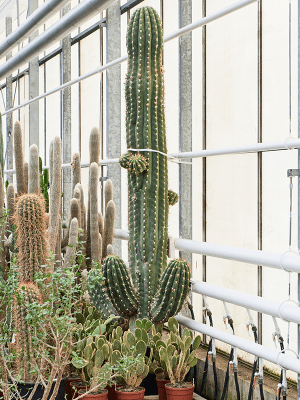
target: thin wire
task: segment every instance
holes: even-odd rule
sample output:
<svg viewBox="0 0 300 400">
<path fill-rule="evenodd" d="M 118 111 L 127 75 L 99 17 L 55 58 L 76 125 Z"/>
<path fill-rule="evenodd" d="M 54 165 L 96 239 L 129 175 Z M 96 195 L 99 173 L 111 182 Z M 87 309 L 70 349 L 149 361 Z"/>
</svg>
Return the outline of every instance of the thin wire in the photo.
<svg viewBox="0 0 300 400">
<path fill-rule="evenodd" d="M 180 160 L 169 154 L 167 154 L 161 151 L 153 149 L 136 149 L 130 148 L 126 150 L 128 151 L 139 152 L 153 152 L 158 153 L 167 157 L 169 161 L 180 164 L 192 164 L 192 162 L 184 161 Z"/>
</svg>

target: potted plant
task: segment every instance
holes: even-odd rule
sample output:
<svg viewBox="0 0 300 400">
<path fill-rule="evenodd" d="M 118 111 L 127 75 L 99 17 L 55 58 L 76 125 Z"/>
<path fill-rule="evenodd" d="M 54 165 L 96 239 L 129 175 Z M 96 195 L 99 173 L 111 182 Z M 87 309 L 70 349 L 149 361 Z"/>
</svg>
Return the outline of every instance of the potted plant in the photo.
<svg viewBox="0 0 300 400">
<path fill-rule="evenodd" d="M 159 352 L 160 360 L 165 363 L 170 382 L 165 385 L 166 392 L 168 400 L 172 400 L 176 398 L 176 400 L 192 400 L 193 396 L 194 386 L 191 382 L 184 382 L 184 380 L 191 367 L 195 366 L 197 362 L 196 354 L 196 349 L 200 346 L 201 340 L 200 336 L 197 336 L 193 341 L 193 333 L 185 327 L 181 335 L 180 334 L 178 328 L 178 323 L 175 318 L 170 318 L 168 321 L 168 326 L 170 331 L 165 342 L 162 342 Z"/>
<path fill-rule="evenodd" d="M 141 382 L 149 374 L 149 359 L 145 357 L 147 346 L 149 342 L 148 331 L 151 327 L 151 322 L 144 319 L 143 321 L 137 320 L 136 323 L 135 332 L 127 331 L 120 335 L 120 331 L 113 331 L 110 340 L 110 345 L 112 357 L 111 362 L 114 366 L 116 374 L 125 382 L 124 386 L 118 387 L 116 389 L 117 400 L 124 400 L 143 399 L 144 395 L 145 389 L 140 387 Z"/>
</svg>

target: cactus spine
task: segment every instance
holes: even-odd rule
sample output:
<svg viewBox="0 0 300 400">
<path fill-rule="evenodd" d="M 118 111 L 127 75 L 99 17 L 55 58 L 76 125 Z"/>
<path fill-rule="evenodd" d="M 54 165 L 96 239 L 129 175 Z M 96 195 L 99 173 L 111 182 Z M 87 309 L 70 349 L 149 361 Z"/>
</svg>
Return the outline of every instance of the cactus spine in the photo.
<svg viewBox="0 0 300 400">
<path fill-rule="evenodd" d="M 144 7 L 135 11 L 130 20 L 127 33 L 128 71 L 125 88 L 127 145 L 130 151 L 120 158 L 120 165 L 128 169 L 129 209 L 130 277 L 125 267 L 116 257 L 109 255 L 104 261 L 103 274 L 106 279 L 105 286 L 98 281 L 97 289 L 93 286 L 89 291 L 92 299 L 99 302 L 94 304 L 102 309 L 105 304 L 105 295 L 110 296 L 113 307 L 122 315 L 128 317 L 137 312 L 139 317 L 152 319 L 156 322 L 162 322 L 179 311 L 182 306 L 189 288 L 190 268 L 184 260 L 174 260 L 167 268 L 168 215 L 169 211 L 167 158 L 163 153 L 167 153 L 164 107 L 164 82 L 162 70 L 163 35 L 160 19 L 156 11 L 150 7 Z M 139 149 L 149 149 L 153 151 L 138 152 Z M 104 250 L 108 247 L 104 244 Z"/>
</svg>

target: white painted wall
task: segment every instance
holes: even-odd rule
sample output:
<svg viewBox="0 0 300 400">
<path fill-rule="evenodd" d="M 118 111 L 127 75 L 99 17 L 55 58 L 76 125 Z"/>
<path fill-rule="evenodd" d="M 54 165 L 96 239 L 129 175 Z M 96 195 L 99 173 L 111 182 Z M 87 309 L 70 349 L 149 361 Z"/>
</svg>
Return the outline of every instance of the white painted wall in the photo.
<svg viewBox="0 0 300 400">
<path fill-rule="evenodd" d="M 257 142 L 258 121 L 257 50 L 257 4 L 253 4 L 210 24 L 207 29 L 207 149 Z M 207 242 L 256 249 L 258 245 L 257 220 L 258 209 L 257 166 L 257 154 L 212 157 L 207 159 Z M 264 142 L 282 140 L 289 136 L 288 31 L 289 27 L 288 0 L 263 0 L 262 105 L 262 134 Z M 289 182 L 286 176 L 287 168 L 297 168 L 297 150 L 263 153 L 263 222 L 263 250 L 282 253 L 288 250 L 289 204 Z M 95 76 L 81 83 L 81 100 L 78 83 L 72 87 L 72 152 L 79 152 L 79 112 L 81 112 L 81 149 L 83 162 L 88 160 L 88 135 L 93 126 L 100 126 L 100 76 Z M 178 152 L 179 133 L 178 39 L 165 45 L 164 62 L 166 94 L 166 115 L 168 152 Z M 246 264 L 207 257 L 207 282 L 257 295 L 257 268 Z M 193 32 L 193 147 L 196 151 L 202 148 L 202 39 L 201 28 Z M 40 143 L 48 145 L 56 135 L 61 135 L 61 94 L 55 94 L 40 102 Z M 202 159 L 193 159 L 193 240 L 202 241 Z M 286 272 L 263 268 L 263 297 L 283 301 L 288 298 L 288 276 Z M 292 0 L 292 136 L 297 137 L 297 0 Z M 100 64 L 99 30 L 80 43 L 80 62 L 81 74 L 91 71 Z M 60 55 L 40 69 L 40 91 L 48 90 L 60 84 Z M 164 32 L 168 34 L 178 29 L 178 0 L 164 0 Z M 247 310 L 228 304 L 237 335 L 249 339 L 246 329 Z M 208 299 L 216 328 L 226 330 L 223 321 L 224 310 L 221 302 Z M 273 349 L 272 334 L 274 330 L 271 317 L 265 316 L 263 320 L 263 344 Z M 297 185 L 294 181 L 292 249 L 297 250 Z M 178 204 L 170 210 L 169 234 L 177 238 L 179 230 Z M 28 106 L 20 110 L 20 118 L 24 132 L 24 150 L 28 156 Z M 169 183 L 172 190 L 178 191 L 178 164 L 169 163 Z M 207 15 L 230 4 L 231 0 L 207 0 Z M 202 255 L 193 255 L 193 278 L 202 280 Z M 72 78 L 78 77 L 79 68 L 78 44 L 72 47 Z M 202 297 L 195 294 L 193 300 L 196 319 L 202 321 Z M 126 151 L 124 85 L 122 84 L 122 117 L 124 121 L 122 132 L 122 151 Z M 20 102 L 28 99 L 28 76 L 20 81 Z M 202 1 L 193 0 L 193 21 L 202 17 Z M 290 338 L 290 348 L 297 350 L 297 337 L 296 326 L 291 325 Z M 122 54 L 126 53 L 125 41 L 127 20 L 126 13 L 122 18 Z M 297 300 L 297 275 L 291 274 L 291 298 Z M 127 192 L 123 193 L 123 229 L 127 229 Z M 154 6 L 161 13 L 161 0 L 147 0 L 142 4 Z M 104 156 L 106 119 L 105 100 L 106 72 L 103 76 L 104 94 Z M 279 321 L 283 336 L 287 338 L 287 323 Z M 253 356 L 239 351 L 239 356 L 248 361 L 253 361 Z M 122 66 L 122 83 L 126 80 L 126 63 Z M 82 174 L 84 186 L 88 176 L 88 171 L 83 169 Z M 99 19 L 95 18 L 82 26 L 81 31 Z M 229 347 L 217 341 L 218 348 L 229 351 Z M 127 243 L 123 243 L 123 255 L 127 255 Z M 267 363 L 268 368 L 279 370 L 277 366 Z M 45 50 L 46 54 L 56 48 L 59 44 Z M 46 24 L 46 28 L 57 19 L 58 15 Z M 19 118 L 18 112 L 14 112 L 14 121 Z M 4 110 L 3 103 L 0 98 L 0 111 Z M 0 41 L 5 37 L 0 28 Z M 78 0 L 72 0 L 72 7 L 76 6 Z M 122 171 L 122 179 L 126 180 L 126 172 Z M 40 148 L 40 154 L 44 159 L 44 150 Z M 105 57 L 105 32 L 104 28 L 104 61 Z M 252 313 L 256 322 L 257 313 Z M 288 375 L 295 378 L 295 374 Z"/>
</svg>

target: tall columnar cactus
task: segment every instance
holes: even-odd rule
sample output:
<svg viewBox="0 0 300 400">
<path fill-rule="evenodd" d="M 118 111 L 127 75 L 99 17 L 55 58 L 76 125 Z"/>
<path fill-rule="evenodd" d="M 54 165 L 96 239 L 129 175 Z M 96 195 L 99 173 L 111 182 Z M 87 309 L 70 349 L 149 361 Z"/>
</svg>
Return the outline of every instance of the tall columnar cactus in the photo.
<svg viewBox="0 0 300 400">
<path fill-rule="evenodd" d="M 22 132 L 21 125 L 19 121 L 16 121 L 14 125 L 14 147 L 15 161 L 16 169 L 17 187 L 17 191 L 19 195 L 25 193 L 26 192 L 25 188 L 24 177 L 23 156 L 22 137 Z"/>
<path fill-rule="evenodd" d="M 16 246 L 18 250 L 17 260 L 17 264 L 19 267 L 20 276 L 20 281 L 27 282 L 32 282 L 35 275 L 40 269 L 41 266 L 46 264 L 47 256 L 48 256 L 46 238 L 46 232 L 45 209 L 44 198 L 39 195 L 33 194 L 26 194 L 21 196 L 20 196 L 16 205 L 15 220 L 17 227 L 17 241 Z"/>
<path fill-rule="evenodd" d="M 38 150 L 37 146 L 33 144 L 33 145 L 30 146 L 29 163 L 28 184 L 28 193 L 32 193 L 39 194 L 40 192 L 40 186 L 39 165 L 39 159 Z"/>
<path fill-rule="evenodd" d="M 17 332 L 16 337 L 16 355 L 17 353 L 16 366 L 17 374 L 19 374 L 24 382 L 33 382 L 37 377 L 36 366 L 39 356 L 35 351 L 33 345 L 33 338 L 35 335 L 31 326 L 27 319 L 29 308 L 34 302 L 42 303 L 42 297 L 40 291 L 36 285 L 30 282 L 21 282 L 17 291 L 18 295 L 15 300 L 13 308 L 14 324 Z M 35 373 L 31 372 L 35 369 Z"/>
<path fill-rule="evenodd" d="M 126 124 L 128 152 L 120 158 L 120 165 L 128 169 L 129 209 L 130 277 L 124 265 L 115 257 L 109 255 L 105 260 L 103 267 L 105 286 L 99 284 L 95 285 L 95 272 L 92 276 L 93 286 L 90 290 L 91 299 L 104 311 L 106 296 L 110 297 L 113 307 L 123 316 L 128 317 L 137 312 L 140 318 L 149 318 L 156 322 L 162 322 L 179 311 L 182 306 L 188 292 L 190 275 L 190 268 L 184 260 L 176 260 L 167 265 L 168 223 L 169 204 L 168 191 L 168 176 L 164 105 L 164 82 L 162 68 L 163 40 L 162 26 L 157 12 L 152 7 L 144 7 L 135 11 L 130 21 L 127 34 L 128 68 L 125 91 L 126 101 Z M 138 308 L 134 305 L 138 301 Z"/>
</svg>

